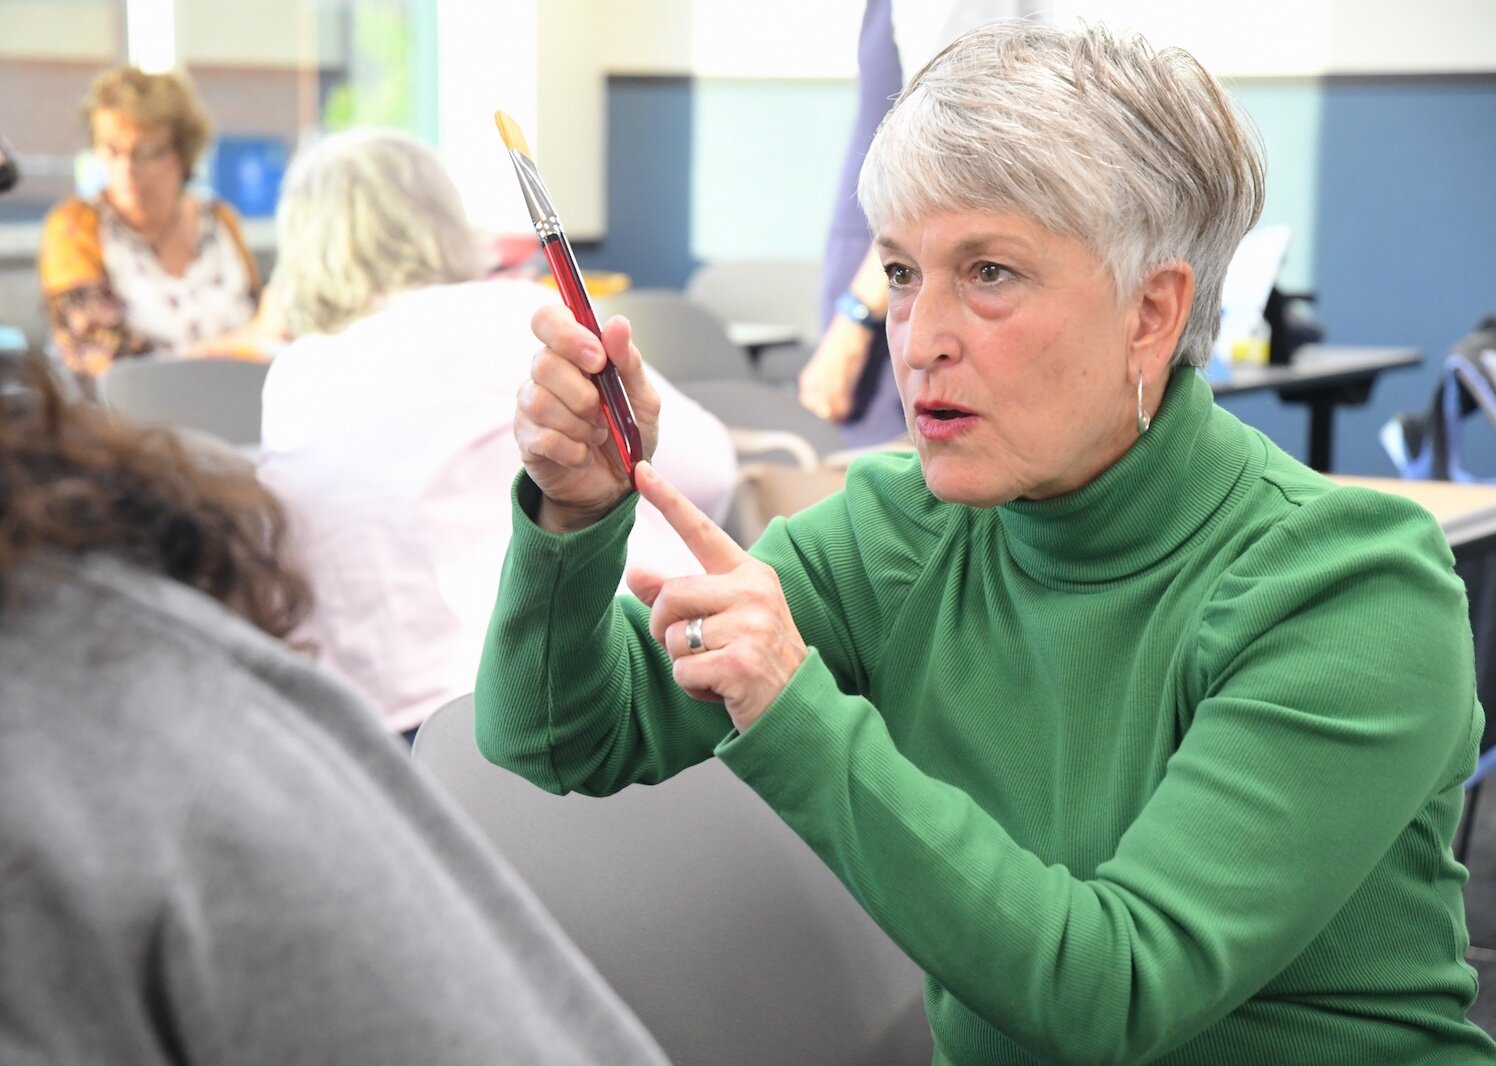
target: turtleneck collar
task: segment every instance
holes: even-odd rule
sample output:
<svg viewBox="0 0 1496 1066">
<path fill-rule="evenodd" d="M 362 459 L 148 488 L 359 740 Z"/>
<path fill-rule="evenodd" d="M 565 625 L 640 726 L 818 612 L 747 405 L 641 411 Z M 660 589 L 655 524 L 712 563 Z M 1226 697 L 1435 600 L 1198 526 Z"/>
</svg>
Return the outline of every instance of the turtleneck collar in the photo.
<svg viewBox="0 0 1496 1066">
<path fill-rule="evenodd" d="M 1187 367 L 1174 371 L 1152 426 L 1112 466 L 1087 485 L 1063 496 L 1041 501 L 1014 501 L 996 509 L 1009 551 L 1025 573 L 1046 584 L 1088 584 L 1118 580 L 1146 569 L 1169 555 L 1214 517 L 1242 487 L 1248 465 L 1262 466 L 1262 450 L 1234 417 L 1215 406 L 1210 386 L 1197 371 Z"/>
</svg>

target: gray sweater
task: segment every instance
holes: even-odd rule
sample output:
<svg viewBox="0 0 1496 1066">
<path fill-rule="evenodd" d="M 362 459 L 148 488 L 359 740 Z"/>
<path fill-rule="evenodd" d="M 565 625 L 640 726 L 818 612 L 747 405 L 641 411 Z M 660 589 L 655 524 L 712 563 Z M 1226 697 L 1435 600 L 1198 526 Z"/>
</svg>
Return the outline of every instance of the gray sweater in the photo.
<svg viewBox="0 0 1496 1066">
<path fill-rule="evenodd" d="M 201 594 L 106 558 L 66 566 L 59 581 L 22 580 L 17 602 L 0 618 L 0 1064 L 326 1064 L 661 1063 L 662 1053 L 506 865 L 487 851 L 467 822 L 412 771 L 407 754 L 357 698 Z"/>
</svg>

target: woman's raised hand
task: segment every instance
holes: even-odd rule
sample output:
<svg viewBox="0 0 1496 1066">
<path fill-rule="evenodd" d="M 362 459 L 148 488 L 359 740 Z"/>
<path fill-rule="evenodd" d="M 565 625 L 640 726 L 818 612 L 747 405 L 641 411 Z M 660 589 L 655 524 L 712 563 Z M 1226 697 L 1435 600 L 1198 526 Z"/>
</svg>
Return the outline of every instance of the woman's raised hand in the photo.
<svg viewBox="0 0 1496 1066">
<path fill-rule="evenodd" d="M 515 432 L 522 463 L 545 497 L 536 520 L 544 528 L 559 533 L 588 526 L 610 511 L 632 489 L 608 430 L 600 395 L 590 375 L 603 369 L 609 359 L 617 367 L 640 431 L 646 457 L 653 455 L 658 437 L 659 396 L 647 379 L 639 353 L 630 340 L 631 331 L 627 320 L 616 316 L 603 324 L 601 341 L 573 318 L 564 306 L 556 305 L 540 309 L 532 318 L 532 330 L 544 346 L 532 362 L 531 376 L 518 393 Z"/>
<path fill-rule="evenodd" d="M 835 423 L 845 422 L 852 412 L 857 386 L 871 350 L 872 334 L 865 327 L 836 316 L 831 322 L 812 356 L 799 373 L 798 380 L 799 399 L 802 406 L 819 417 Z"/>
<path fill-rule="evenodd" d="M 774 569 L 751 556 L 646 462 L 637 468 L 635 481 L 642 496 L 659 510 L 704 568 L 706 574 L 669 578 L 637 568 L 628 572 L 628 587 L 651 608 L 651 631 L 673 657 L 675 681 L 693 698 L 723 702 L 739 733 L 747 729 L 777 697 L 808 653 L 790 612 Z"/>
</svg>

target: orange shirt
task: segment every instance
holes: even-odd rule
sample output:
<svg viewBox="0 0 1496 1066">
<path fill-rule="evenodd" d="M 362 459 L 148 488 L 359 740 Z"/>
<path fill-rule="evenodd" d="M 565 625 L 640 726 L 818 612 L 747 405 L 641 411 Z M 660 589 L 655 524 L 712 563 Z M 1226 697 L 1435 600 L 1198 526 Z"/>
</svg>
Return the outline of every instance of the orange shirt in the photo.
<svg viewBox="0 0 1496 1066">
<path fill-rule="evenodd" d="M 112 280 L 105 235 L 106 226 L 123 227 L 117 218 L 107 219 L 101 204 L 71 197 L 55 207 L 45 219 L 38 261 L 41 285 L 57 349 L 69 368 L 92 377 L 101 374 L 115 359 L 142 355 L 156 346 L 140 321 L 142 307 L 132 311 L 131 302 L 120 293 L 120 279 Z M 246 320 L 253 311 L 260 287 L 259 272 L 242 234 L 238 218 L 232 208 L 218 200 L 205 200 L 203 233 L 214 240 L 225 241 L 232 247 L 233 278 L 223 279 L 215 271 L 211 280 L 242 290 L 234 298 L 247 307 Z M 148 247 L 135 258 L 144 266 L 155 259 Z M 173 293 L 162 306 L 175 309 L 178 297 Z M 199 255 L 207 243 L 200 240 Z"/>
</svg>

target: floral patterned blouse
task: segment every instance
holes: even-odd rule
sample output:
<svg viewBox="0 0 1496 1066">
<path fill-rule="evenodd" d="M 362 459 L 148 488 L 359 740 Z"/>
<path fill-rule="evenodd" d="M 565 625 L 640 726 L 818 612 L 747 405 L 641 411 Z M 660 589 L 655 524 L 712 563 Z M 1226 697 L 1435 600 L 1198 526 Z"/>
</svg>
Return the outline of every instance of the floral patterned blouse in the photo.
<svg viewBox="0 0 1496 1066">
<path fill-rule="evenodd" d="M 166 271 L 148 242 L 131 228 L 102 200 L 68 199 L 55 207 L 44 222 L 39 261 L 42 288 L 58 353 L 71 369 L 96 378 L 116 359 L 146 354 L 183 355 L 192 345 L 246 324 L 254 316 L 259 290 L 259 274 L 232 208 L 216 199 L 201 199 L 195 256 L 180 277 Z"/>
</svg>

